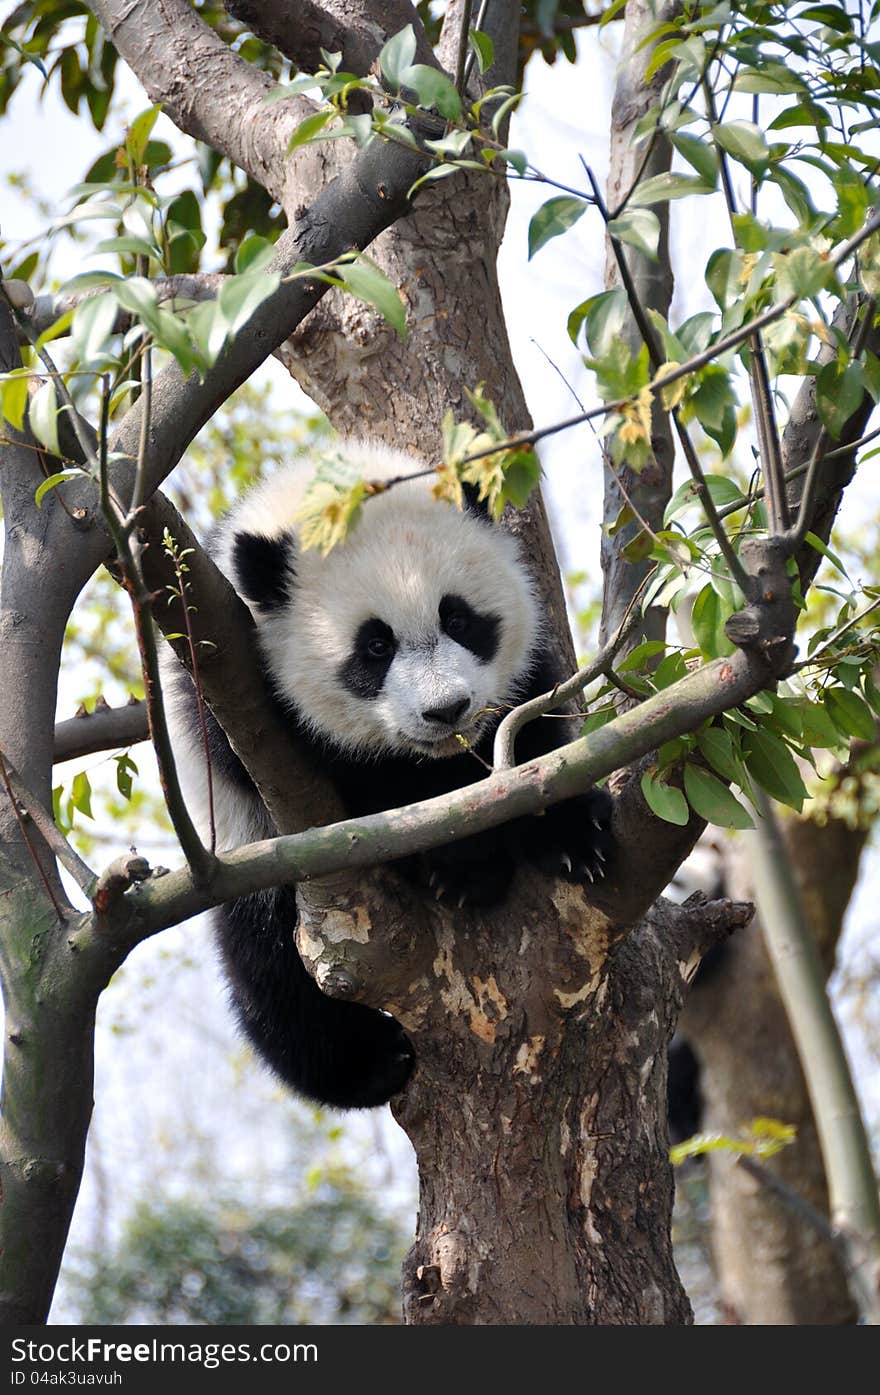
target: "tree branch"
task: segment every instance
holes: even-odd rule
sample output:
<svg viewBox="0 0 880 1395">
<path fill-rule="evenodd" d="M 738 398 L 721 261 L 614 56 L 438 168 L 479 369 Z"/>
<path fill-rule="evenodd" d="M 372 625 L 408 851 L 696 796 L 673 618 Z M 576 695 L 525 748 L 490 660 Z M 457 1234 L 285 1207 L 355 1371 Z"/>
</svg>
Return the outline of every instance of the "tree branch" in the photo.
<svg viewBox="0 0 880 1395">
<path fill-rule="evenodd" d="M 54 730 L 54 762 L 58 763 L 105 751 L 136 744 L 149 739 L 149 730 L 145 702 L 132 700 L 127 706 L 116 708 L 98 705 L 92 713 L 85 712 L 56 724 Z"/>
<path fill-rule="evenodd" d="M 241 58 L 215 34 L 186 0 L 164 0 L 161 5 L 148 0 L 89 0 L 90 7 L 153 101 L 161 104 L 181 131 L 223 153 L 269 191 L 286 208 L 292 208 L 297 198 L 295 163 L 287 155 L 287 144 L 295 127 L 315 109 L 303 96 L 267 105 L 265 99 L 274 86 L 270 77 Z"/>
<path fill-rule="evenodd" d="M 225 9 L 260 38 L 274 46 L 304 72 L 314 72 L 323 62 L 321 50 L 342 53 L 342 70 L 362 76 L 368 74 L 383 44 L 408 24 L 412 24 L 417 39 L 416 62 L 436 65 L 436 60 L 414 7 L 405 0 L 338 0 L 278 0 L 226 0 Z"/>
</svg>

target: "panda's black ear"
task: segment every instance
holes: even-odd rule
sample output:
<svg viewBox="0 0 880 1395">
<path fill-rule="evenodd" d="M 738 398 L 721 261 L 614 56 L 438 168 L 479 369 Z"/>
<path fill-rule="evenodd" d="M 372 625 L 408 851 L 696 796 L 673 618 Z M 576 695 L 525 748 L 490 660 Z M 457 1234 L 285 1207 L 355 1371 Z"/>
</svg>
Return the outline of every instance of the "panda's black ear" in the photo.
<svg viewBox="0 0 880 1395">
<path fill-rule="evenodd" d="M 277 609 L 288 601 L 295 574 L 294 564 L 295 542 L 292 532 L 284 532 L 273 537 L 247 532 L 235 532 L 232 546 L 232 562 L 238 588 L 245 598 L 265 610 Z"/>
<path fill-rule="evenodd" d="M 465 511 L 479 519 L 488 523 L 492 522 L 488 508 L 488 499 L 480 500 L 478 485 L 466 482 L 462 484 L 462 489 Z"/>
</svg>

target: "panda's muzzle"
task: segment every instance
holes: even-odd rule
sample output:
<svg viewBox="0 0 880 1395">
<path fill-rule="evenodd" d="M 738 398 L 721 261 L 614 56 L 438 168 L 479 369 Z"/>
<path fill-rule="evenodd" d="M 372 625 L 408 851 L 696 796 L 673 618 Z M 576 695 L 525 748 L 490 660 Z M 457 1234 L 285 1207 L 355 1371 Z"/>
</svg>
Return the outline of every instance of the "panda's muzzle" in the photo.
<svg viewBox="0 0 880 1395">
<path fill-rule="evenodd" d="M 421 715 L 424 721 L 431 724 L 435 724 L 454 729 L 469 707 L 471 701 L 467 696 L 446 705 L 423 710 Z"/>
</svg>

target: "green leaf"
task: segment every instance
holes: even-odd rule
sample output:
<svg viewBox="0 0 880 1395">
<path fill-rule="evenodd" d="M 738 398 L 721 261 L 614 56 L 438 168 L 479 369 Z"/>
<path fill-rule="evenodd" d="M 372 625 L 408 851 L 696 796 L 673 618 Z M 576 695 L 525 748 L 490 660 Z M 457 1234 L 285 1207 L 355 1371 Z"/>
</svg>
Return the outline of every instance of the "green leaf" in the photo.
<svg viewBox="0 0 880 1395">
<path fill-rule="evenodd" d="M 743 780 L 737 755 L 734 750 L 734 744 L 730 732 L 719 727 L 710 727 L 699 733 L 697 737 L 698 748 L 710 765 L 726 780 L 739 784 Z"/>
<path fill-rule="evenodd" d="M 722 600 L 711 584 L 707 584 L 699 593 L 694 603 L 691 620 L 695 637 L 703 654 L 709 658 L 721 657 L 733 653 L 735 648 L 724 632 L 724 624 L 733 612 L 733 607 Z"/>
<path fill-rule="evenodd" d="M 94 248 L 95 254 L 114 253 L 127 253 L 161 262 L 161 253 L 157 246 L 144 238 L 134 235 L 123 235 L 100 241 Z"/>
<path fill-rule="evenodd" d="M 715 185 L 719 169 L 719 160 L 716 150 L 704 140 L 693 135 L 677 131 L 671 137 L 672 145 L 694 169 L 705 183 Z"/>
<path fill-rule="evenodd" d="M 72 786 L 71 801 L 74 808 L 87 817 L 93 818 L 91 806 L 91 788 L 88 775 L 84 770 L 75 775 Z"/>
<path fill-rule="evenodd" d="M 825 705 L 835 725 L 840 731 L 867 741 L 875 741 L 877 736 L 877 727 L 876 720 L 867 704 L 861 696 L 855 692 L 842 687 L 834 686 L 825 689 L 823 696 Z"/>
<path fill-rule="evenodd" d="M 741 501 L 745 506 L 746 500 L 737 484 L 726 476 L 710 474 L 705 477 L 709 494 L 717 509 Z M 664 524 L 666 525 L 699 503 L 699 486 L 689 478 L 678 487 L 669 502 L 664 513 Z"/>
<path fill-rule="evenodd" d="M 158 104 L 149 108 L 136 117 L 129 127 L 126 135 L 125 146 L 133 165 L 143 165 L 148 139 L 163 108 Z"/>
<path fill-rule="evenodd" d="M 788 747 L 782 740 L 764 729 L 760 728 L 746 733 L 743 738 L 743 753 L 749 773 L 772 797 L 800 812 L 807 794 L 800 772 Z"/>
<path fill-rule="evenodd" d="M 405 317 L 405 307 L 399 291 L 387 277 L 373 264 L 365 261 L 358 261 L 338 268 L 335 273 L 349 291 L 358 298 L 375 307 L 404 341 L 407 336 Z"/>
<path fill-rule="evenodd" d="M 259 305 L 277 290 L 280 283 L 280 274 L 256 270 L 237 276 L 230 277 L 222 284 L 217 299 L 219 309 L 227 324 L 227 337 L 233 337 L 245 325 Z"/>
<path fill-rule="evenodd" d="M 394 91 L 398 91 L 403 84 L 403 74 L 412 64 L 416 51 L 416 40 L 413 26 L 410 24 L 386 42 L 379 55 L 379 66 L 385 83 Z"/>
<path fill-rule="evenodd" d="M 750 814 L 726 786 L 713 774 L 688 761 L 684 768 L 684 786 L 688 801 L 696 813 L 710 823 L 723 827 L 738 829 L 746 829 L 754 827 Z"/>
<path fill-rule="evenodd" d="M 82 365 L 107 357 L 106 346 L 113 332 L 118 306 L 115 296 L 107 291 L 96 296 L 88 298 L 77 306 L 72 319 L 72 333 L 73 343 Z"/>
<path fill-rule="evenodd" d="M 770 151 L 763 133 L 758 126 L 749 121 L 737 120 L 713 128 L 713 138 L 718 145 L 736 160 L 750 168 L 765 164 L 769 159 Z"/>
<path fill-rule="evenodd" d="M 34 494 L 34 501 L 37 508 L 41 508 L 43 499 L 47 493 L 58 485 L 72 478 L 82 477 L 84 472 L 79 469 L 66 469 L 52 475 L 41 482 Z"/>
<path fill-rule="evenodd" d="M 649 178 L 640 182 L 629 200 L 629 207 L 641 207 L 694 195 L 708 194 L 714 191 L 714 183 L 710 183 L 698 176 L 670 173 L 664 173 Z"/>
<path fill-rule="evenodd" d="M 803 731 L 803 740 L 808 747 L 820 749 L 836 749 L 842 744 L 841 734 L 823 703 L 804 701 L 800 708 Z"/>
<path fill-rule="evenodd" d="M 475 29 L 470 29 L 468 34 L 469 42 L 476 55 L 478 69 L 481 74 L 485 72 L 491 67 L 494 60 L 494 44 L 488 33 Z"/>
<path fill-rule="evenodd" d="M 551 199 L 538 209 L 531 219 L 528 232 L 528 258 L 530 261 L 534 254 L 550 240 L 565 232 L 579 220 L 587 208 L 586 202 L 578 198 L 564 196 Z"/>
<path fill-rule="evenodd" d="M 43 383 L 30 400 L 28 417 L 31 430 L 38 440 L 42 444 L 54 455 L 60 455 L 57 420 L 58 406 L 55 383 L 50 379 Z"/>
<path fill-rule="evenodd" d="M 317 138 L 330 121 L 334 119 L 337 114 L 334 108 L 328 108 L 309 115 L 296 127 L 289 140 L 287 148 L 289 153 Z"/>
<path fill-rule="evenodd" d="M 645 772 L 641 779 L 641 789 L 647 804 L 655 815 L 663 821 L 682 827 L 688 824 L 690 813 L 687 800 L 681 790 L 662 781 L 653 773 Z"/>
<path fill-rule="evenodd" d="M 839 439 L 848 421 L 861 404 L 864 388 L 864 377 L 860 363 L 851 363 L 842 369 L 833 361 L 822 366 L 816 377 L 816 408 L 823 423 L 834 439 Z"/>
<path fill-rule="evenodd" d="M 266 238 L 256 234 L 249 233 L 240 244 L 236 253 L 234 265 L 236 274 L 241 275 L 246 272 L 264 268 L 274 254 L 275 248 L 273 243 Z"/>
<path fill-rule="evenodd" d="M 15 370 L 0 379 L 0 409 L 4 418 L 15 430 L 20 431 L 24 423 L 24 415 L 28 400 L 28 384 L 30 373 L 26 370 Z"/>
<path fill-rule="evenodd" d="M 610 220 L 606 226 L 606 230 L 611 236 L 634 247 L 652 261 L 657 261 L 660 232 L 660 224 L 656 214 L 647 208 L 633 208 L 627 210 L 617 218 Z"/>
<path fill-rule="evenodd" d="M 434 109 L 447 120 L 452 121 L 460 120 L 462 113 L 461 99 L 455 85 L 444 72 L 428 65 L 417 64 L 406 69 L 402 76 L 402 84 L 415 92 L 420 106 L 427 109 Z"/>
</svg>

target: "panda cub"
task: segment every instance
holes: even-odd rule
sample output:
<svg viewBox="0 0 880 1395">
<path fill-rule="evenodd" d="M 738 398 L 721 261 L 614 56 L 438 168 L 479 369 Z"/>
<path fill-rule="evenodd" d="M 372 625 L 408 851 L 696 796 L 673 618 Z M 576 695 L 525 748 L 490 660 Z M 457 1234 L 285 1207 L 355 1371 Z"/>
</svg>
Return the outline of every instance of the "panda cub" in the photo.
<svg viewBox="0 0 880 1395">
<path fill-rule="evenodd" d="M 308 459 L 278 471 L 247 494 L 219 525 L 209 549 L 252 613 L 270 693 L 334 784 L 349 816 L 357 817 L 431 798 L 485 778 L 495 727 L 512 704 L 546 692 L 555 682 L 543 651 L 541 624 L 531 580 L 514 537 L 495 526 L 473 499 L 463 511 L 432 498 L 432 476 L 410 479 L 368 499 L 354 528 L 327 556 L 299 545 L 297 515 L 316 468 Z M 234 1008 L 247 1037 L 285 1083 L 312 1100 L 342 1108 L 379 1106 L 404 1087 L 415 1063 L 412 1045 L 395 1019 L 375 1009 L 325 996 L 302 965 L 295 946 L 295 888 L 284 887 L 235 900 L 212 914 Z M 550 874 L 576 881 L 600 876 L 610 847 L 610 800 L 604 791 L 595 790 L 547 810 L 396 865 L 428 893 L 456 904 L 489 905 L 505 897 L 519 859 L 526 858 Z M 219 726 L 208 713 L 218 850 L 229 849 L 276 833 L 260 799 Z M 192 681 L 172 656 L 164 662 L 172 732 L 183 790 L 198 826 L 208 829 L 205 766 Z M 367 480 L 382 481 L 426 471 L 424 463 L 375 443 L 348 440 L 338 448 L 341 458 Z M 529 723 L 516 740 L 519 763 L 564 744 L 567 723 L 550 719 Z"/>
</svg>

